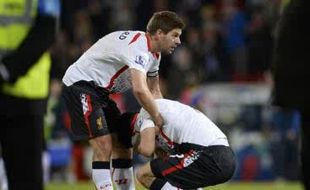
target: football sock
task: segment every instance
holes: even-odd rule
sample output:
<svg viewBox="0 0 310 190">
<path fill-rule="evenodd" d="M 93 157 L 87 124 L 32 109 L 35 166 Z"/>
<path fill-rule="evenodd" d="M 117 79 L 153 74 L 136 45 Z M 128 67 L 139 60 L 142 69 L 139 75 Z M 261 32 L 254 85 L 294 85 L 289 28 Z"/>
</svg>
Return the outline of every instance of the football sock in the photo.
<svg viewBox="0 0 310 190">
<path fill-rule="evenodd" d="M 173 186 L 168 182 L 167 181 L 161 189 L 162 190 L 180 190 L 182 189 Z"/>
<path fill-rule="evenodd" d="M 112 168 L 113 166 L 112 174 L 114 183 L 117 190 L 135 190 L 135 182 L 133 173 L 132 160 L 130 159 L 113 159 L 112 162 Z"/>
<path fill-rule="evenodd" d="M 180 190 L 182 189 L 173 186 L 168 182 L 166 180 L 158 178 L 156 178 L 153 182 L 150 187 L 150 190 Z"/>
<path fill-rule="evenodd" d="M 92 164 L 92 178 L 97 190 L 113 190 L 112 180 L 111 179 L 110 166 L 110 162 L 106 161 L 93 161 Z"/>
</svg>

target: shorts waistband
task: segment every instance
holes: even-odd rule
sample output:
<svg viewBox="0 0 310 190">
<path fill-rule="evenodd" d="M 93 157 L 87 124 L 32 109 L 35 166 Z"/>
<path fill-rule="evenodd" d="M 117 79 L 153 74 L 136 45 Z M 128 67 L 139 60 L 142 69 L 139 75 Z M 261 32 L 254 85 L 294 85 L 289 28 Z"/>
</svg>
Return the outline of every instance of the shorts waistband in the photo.
<svg viewBox="0 0 310 190">
<path fill-rule="evenodd" d="M 93 81 L 77 81 L 79 82 L 75 82 L 73 85 L 84 87 L 87 86 L 93 88 L 98 92 L 100 92 L 106 94 L 110 94 L 109 90 L 108 90 L 105 88 L 99 86 Z"/>
</svg>

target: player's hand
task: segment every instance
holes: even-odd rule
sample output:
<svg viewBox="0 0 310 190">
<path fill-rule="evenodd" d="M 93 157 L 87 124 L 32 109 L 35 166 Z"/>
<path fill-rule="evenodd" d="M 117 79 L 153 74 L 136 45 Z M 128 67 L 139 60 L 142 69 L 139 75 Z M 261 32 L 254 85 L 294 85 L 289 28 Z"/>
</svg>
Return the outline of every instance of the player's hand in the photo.
<svg viewBox="0 0 310 190">
<path fill-rule="evenodd" d="M 154 118 L 154 122 L 157 127 L 162 128 L 163 124 L 164 126 L 164 122 L 163 118 L 160 113 L 155 117 L 157 118 Z"/>
<path fill-rule="evenodd" d="M 160 148 L 156 148 L 155 151 L 155 158 L 163 158 L 169 155 L 168 154 L 168 153 L 163 150 Z"/>
</svg>

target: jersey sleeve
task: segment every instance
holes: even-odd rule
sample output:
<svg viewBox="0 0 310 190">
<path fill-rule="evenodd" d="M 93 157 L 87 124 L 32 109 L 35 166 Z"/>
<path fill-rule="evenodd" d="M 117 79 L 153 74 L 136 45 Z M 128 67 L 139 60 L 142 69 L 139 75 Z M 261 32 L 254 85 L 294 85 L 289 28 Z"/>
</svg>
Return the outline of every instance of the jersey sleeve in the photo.
<svg viewBox="0 0 310 190">
<path fill-rule="evenodd" d="M 155 126 L 154 122 L 150 119 L 145 119 L 145 121 L 144 119 L 140 128 L 140 132 L 144 130 L 144 129 L 151 128 L 155 127 Z"/>
<path fill-rule="evenodd" d="M 149 58 L 148 53 L 142 50 L 136 45 L 131 45 L 125 50 L 124 54 L 124 58 L 126 62 L 126 64 L 130 67 L 128 68 L 133 68 L 138 70 L 144 73 L 145 75 L 147 72 L 147 66 Z"/>
<path fill-rule="evenodd" d="M 140 132 L 147 128 L 151 128 L 156 126 L 155 125 L 152 119 L 151 120 L 151 116 L 143 109 L 142 108 L 138 116 L 137 121 L 135 128 L 135 130 Z"/>
<path fill-rule="evenodd" d="M 147 76 L 150 77 L 154 77 L 158 76 L 159 72 L 159 68 L 161 57 L 160 53 L 159 55 L 158 53 L 158 59 L 153 61 L 155 62 L 153 63 L 152 64 L 152 65 L 147 73 Z"/>
</svg>

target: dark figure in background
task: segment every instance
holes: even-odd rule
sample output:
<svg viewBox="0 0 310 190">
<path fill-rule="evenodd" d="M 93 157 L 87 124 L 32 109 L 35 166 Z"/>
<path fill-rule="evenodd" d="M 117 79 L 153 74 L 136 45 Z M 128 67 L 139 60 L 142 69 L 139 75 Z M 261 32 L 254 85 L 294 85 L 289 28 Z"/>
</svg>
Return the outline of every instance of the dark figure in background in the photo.
<svg viewBox="0 0 310 190">
<path fill-rule="evenodd" d="M 309 80 L 310 75 L 309 52 L 310 36 L 309 38 L 310 30 L 307 25 L 309 24 L 310 8 L 308 0 L 291 0 L 291 1 L 284 10 L 283 14 L 280 20 L 275 43 L 275 47 L 273 67 L 274 87 L 274 104 L 283 108 L 296 109 L 300 112 L 301 116 L 302 146 L 301 155 L 303 180 L 304 186 L 306 190 L 310 190 L 310 97 L 309 84 L 305 81 Z"/>
<path fill-rule="evenodd" d="M 41 157 L 43 146 L 43 121 L 49 89 L 49 73 L 51 62 L 50 55 L 46 52 L 54 40 L 56 29 L 56 21 L 60 11 L 60 2 L 56 0 L 1 0 L 0 5 L 0 100 L 0 145 L 2 149 L 2 154 L 7 173 L 9 189 L 14 190 L 26 189 L 39 190 L 43 190 L 42 162 Z"/>
</svg>

